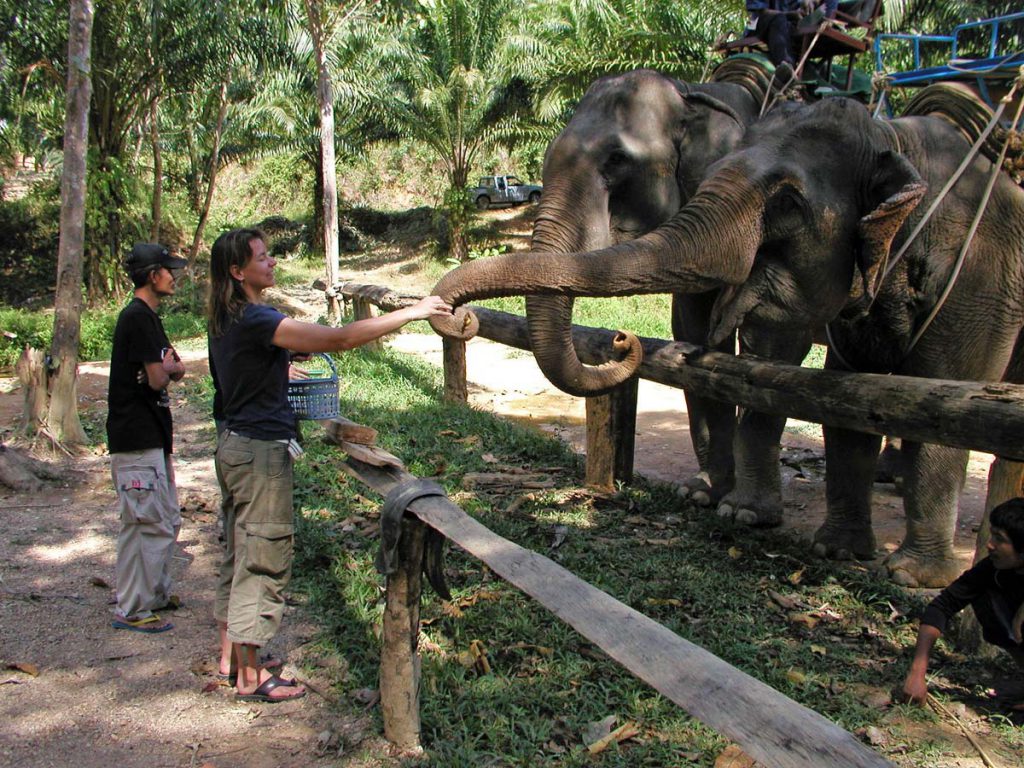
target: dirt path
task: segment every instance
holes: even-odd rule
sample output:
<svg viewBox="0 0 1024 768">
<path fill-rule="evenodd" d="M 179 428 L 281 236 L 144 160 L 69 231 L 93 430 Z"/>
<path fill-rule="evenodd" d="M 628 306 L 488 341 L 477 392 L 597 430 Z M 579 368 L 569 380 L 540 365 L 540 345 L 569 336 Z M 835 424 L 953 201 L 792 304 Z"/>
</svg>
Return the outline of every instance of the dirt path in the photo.
<svg viewBox="0 0 1024 768">
<path fill-rule="evenodd" d="M 231 768 L 273 768 L 337 764 L 337 744 L 359 744 L 371 754 L 386 755 L 385 746 L 366 719 L 345 717 L 315 693 L 301 701 L 270 705 L 235 703 L 232 688 L 215 685 L 216 629 L 212 616 L 214 575 L 219 556 L 216 485 L 212 465 L 213 428 L 203 407 L 179 399 L 175 406 L 176 466 L 184 514 L 174 565 L 175 589 L 185 606 L 169 616 L 175 629 L 154 637 L 110 628 L 110 601 L 117 533 L 115 503 L 106 456 L 91 455 L 67 461 L 67 483 L 31 496 L 0 493 L 0 514 L 4 531 L 0 545 L 0 766 L 93 768 L 177 766 Z M 330 696 L 345 696 L 343 672 L 336 660 L 316 657 L 309 644 L 316 632 L 299 607 L 288 606 L 281 634 L 269 650 L 287 658 L 286 674 L 299 675 Z M 101 418 L 105 409 L 106 365 L 83 364 L 81 395 L 88 419 Z M 21 394 L 0 394 L 0 425 L 10 429 L 20 412 Z M 204 373 L 205 352 L 184 355 L 190 374 Z M 353 755 L 346 766 L 380 765 L 377 760 Z M 328 755 L 320 756 L 320 737 L 335 741 Z M 9 665 L 34 665 L 38 676 L 11 669 Z"/>
</svg>

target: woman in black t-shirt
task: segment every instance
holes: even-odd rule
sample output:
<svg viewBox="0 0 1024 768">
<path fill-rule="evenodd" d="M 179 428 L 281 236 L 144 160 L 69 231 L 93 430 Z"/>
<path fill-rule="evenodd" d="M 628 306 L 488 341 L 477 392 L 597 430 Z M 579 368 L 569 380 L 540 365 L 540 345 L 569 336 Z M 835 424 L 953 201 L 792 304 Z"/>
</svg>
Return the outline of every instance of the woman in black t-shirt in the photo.
<svg viewBox="0 0 1024 768">
<path fill-rule="evenodd" d="M 290 579 L 293 533 L 291 461 L 299 452 L 294 415 L 287 400 L 289 351 L 304 353 L 339 351 L 355 348 L 396 330 L 408 322 L 451 313 L 452 308 L 437 296 L 425 297 L 412 306 L 387 314 L 336 327 L 298 322 L 262 303 L 262 291 L 274 285 L 274 259 L 268 254 L 264 235 L 256 229 L 238 229 L 220 235 L 211 252 L 209 308 L 210 366 L 220 398 L 224 429 L 219 438 L 216 459 L 224 516 L 225 552 L 221 567 L 215 609 L 221 636 L 220 673 L 226 675 L 237 674 L 236 695 L 239 699 L 273 702 L 302 697 L 304 687 L 282 679 L 257 663 L 258 651 L 277 632 L 284 606 L 283 591 Z"/>
</svg>

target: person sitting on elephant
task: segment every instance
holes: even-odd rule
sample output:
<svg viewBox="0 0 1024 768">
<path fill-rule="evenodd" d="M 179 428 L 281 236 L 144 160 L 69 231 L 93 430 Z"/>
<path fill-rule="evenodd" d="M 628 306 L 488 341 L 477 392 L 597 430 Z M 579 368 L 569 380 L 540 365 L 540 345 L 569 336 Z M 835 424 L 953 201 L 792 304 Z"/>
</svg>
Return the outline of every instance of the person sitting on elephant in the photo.
<svg viewBox="0 0 1024 768">
<path fill-rule="evenodd" d="M 767 44 L 770 61 L 776 66 L 779 79 L 787 81 L 791 78 L 795 68 L 794 54 L 792 40 L 797 20 L 821 7 L 826 18 L 835 18 L 839 0 L 747 0 L 746 7 L 754 23 L 754 33 Z"/>
<path fill-rule="evenodd" d="M 901 692 L 904 700 L 923 704 L 928 694 L 926 675 L 931 650 L 953 616 L 968 605 L 973 608 L 987 642 L 1005 649 L 1019 666 L 1024 670 L 1024 643 L 1022 639 L 1022 624 L 1024 620 L 1024 498 L 1018 497 L 996 506 L 990 513 L 990 535 L 987 547 L 989 554 L 942 591 L 928 606 L 923 614 L 912 661 Z M 1023 701 L 1013 708 L 1024 708 Z"/>
</svg>

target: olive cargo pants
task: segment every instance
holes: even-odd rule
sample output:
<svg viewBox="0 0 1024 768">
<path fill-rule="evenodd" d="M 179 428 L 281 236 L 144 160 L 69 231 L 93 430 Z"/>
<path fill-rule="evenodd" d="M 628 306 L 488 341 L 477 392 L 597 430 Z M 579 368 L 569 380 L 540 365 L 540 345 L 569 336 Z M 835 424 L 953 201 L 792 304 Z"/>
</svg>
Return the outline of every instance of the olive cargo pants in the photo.
<svg viewBox="0 0 1024 768">
<path fill-rule="evenodd" d="M 262 646 L 274 637 L 280 624 L 284 607 L 284 591 L 290 579 L 292 562 L 294 529 L 292 495 L 293 485 L 292 460 L 286 445 L 277 441 L 252 439 L 228 431 L 221 434 L 215 458 L 222 497 L 224 552 L 219 574 L 215 606 L 215 619 L 226 622 L 230 642 Z"/>
</svg>

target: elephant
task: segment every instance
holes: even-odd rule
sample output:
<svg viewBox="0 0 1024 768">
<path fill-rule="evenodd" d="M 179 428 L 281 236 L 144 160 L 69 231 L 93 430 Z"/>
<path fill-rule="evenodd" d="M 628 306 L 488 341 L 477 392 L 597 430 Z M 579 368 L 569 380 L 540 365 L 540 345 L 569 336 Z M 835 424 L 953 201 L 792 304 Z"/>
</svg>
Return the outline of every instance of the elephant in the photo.
<svg viewBox="0 0 1024 768">
<path fill-rule="evenodd" d="M 666 221 L 694 194 L 709 165 L 737 147 L 748 126 L 757 120 L 771 82 L 771 71 L 759 62 L 741 57 L 718 66 L 710 83 L 689 84 L 646 69 L 600 78 L 590 86 L 566 126 L 547 148 L 543 171 L 543 193 L 530 246 L 535 253 L 568 253 L 598 249 L 640 237 Z M 539 366 L 552 383 L 572 395 L 606 392 L 628 377 L 631 371 L 614 366 L 587 367 L 578 363 L 568 335 L 573 303 L 572 297 L 528 294 L 526 301 L 531 343 Z M 701 474 L 684 482 L 684 488 L 693 488 L 699 500 L 708 504 L 712 487 L 720 494 L 731 487 L 733 473 L 731 446 L 736 407 L 686 392 L 691 435 Z M 703 344 L 717 286 L 705 294 L 673 296 L 672 320 L 674 338 Z M 465 338 L 475 333 L 463 314 L 448 322 L 436 320 L 432 323 L 440 333 Z M 640 344 L 634 335 L 623 334 L 619 344 L 636 361 Z M 731 352 L 736 347 L 731 337 L 719 345 Z"/>
<path fill-rule="evenodd" d="M 971 149 L 961 130 L 942 116 L 911 116 L 888 121 L 873 120 L 860 102 L 832 97 L 812 105 L 784 104 L 748 129 L 739 148 L 712 164 L 695 194 L 671 218 L 642 237 L 605 248 L 568 254 L 521 253 L 464 266 L 443 277 L 434 290 L 457 306 L 475 298 L 511 293 L 604 296 L 667 292 L 700 293 L 719 287 L 709 324 L 708 344 L 718 345 L 738 329 L 744 349 L 770 359 L 798 364 L 809 348 L 816 328 L 828 327 L 830 343 L 825 367 L 946 379 L 1024 382 L 1024 191 L 985 157 L 974 156 L 947 195 L 939 194 Z M 941 587 L 960 573 L 953 546 L 958 498 L 966 476 L 967 450 L 903 440 L 904 504 L 908 526 L 902 544 L 885 562 L 894 581 L 910 586 Z M 876 552 L 870 517 L 872 480 L 881 437 L 827 426 L 825 430 L 827 516 L 814 537 L 813 551 L 826 557 L 872 559 Z M 719 512 L 749 523 L 775 523 L 778 500 L 778 440 L 786 419 L 743 411 L 736 430 L 736 487 L 721 499 Z M 605 364 L 619 377 L 639 363 L 628 356 Z"/>
</svg>

